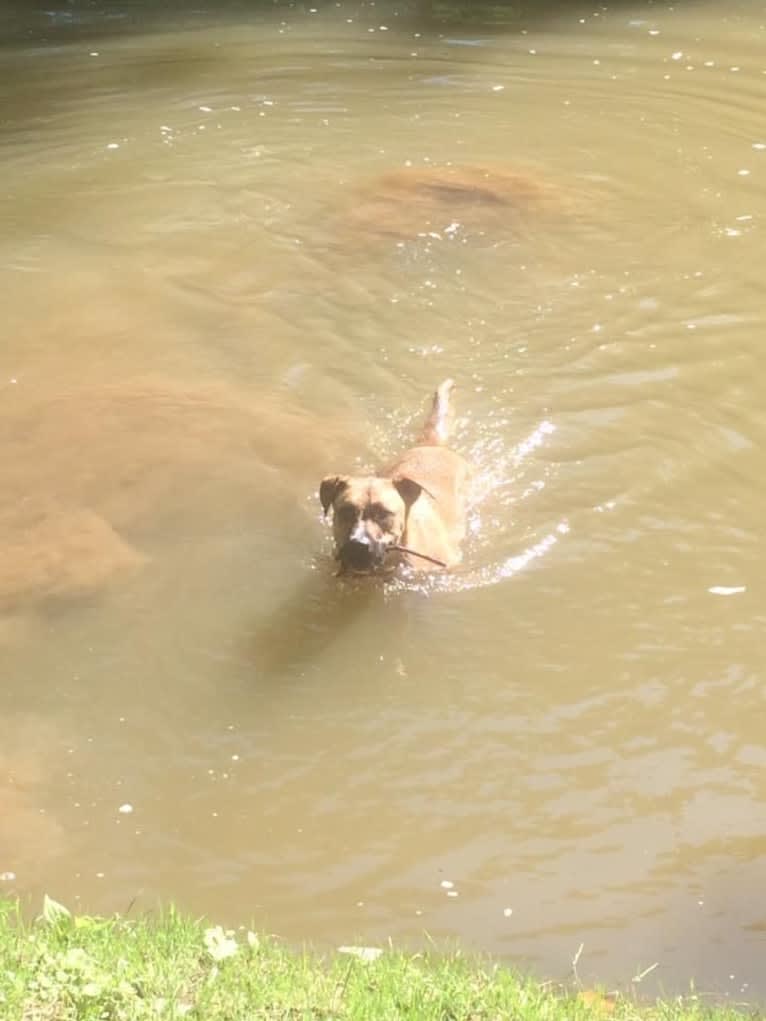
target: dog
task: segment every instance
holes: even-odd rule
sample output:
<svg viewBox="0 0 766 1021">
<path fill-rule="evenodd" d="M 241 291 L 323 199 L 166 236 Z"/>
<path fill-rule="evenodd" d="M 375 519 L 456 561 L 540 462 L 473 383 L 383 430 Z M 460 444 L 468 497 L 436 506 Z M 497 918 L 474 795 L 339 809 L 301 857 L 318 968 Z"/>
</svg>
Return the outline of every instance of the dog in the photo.
<svg viewBox="0 0 766 1021">
<path fill-rule="evenodd" d="M 448 569 L 460 561 L 460 545 L 465 535 L 466 495 L 471 472 L 468 462 L 446 446 L 451 415 L 450 396 L 455 383 L 449 378 L 439 385 L 434 395 L 431 410 L 416 444 L 379 474 L 371 476 L 329 475 L 321 482 L 319 496 L 325 517 L 332 506 L 335 556 L 340 563 L 339 574 L 348 573 L 366 574 L 391 570 L 401 563 L 422 570 Z"/>
</svg>

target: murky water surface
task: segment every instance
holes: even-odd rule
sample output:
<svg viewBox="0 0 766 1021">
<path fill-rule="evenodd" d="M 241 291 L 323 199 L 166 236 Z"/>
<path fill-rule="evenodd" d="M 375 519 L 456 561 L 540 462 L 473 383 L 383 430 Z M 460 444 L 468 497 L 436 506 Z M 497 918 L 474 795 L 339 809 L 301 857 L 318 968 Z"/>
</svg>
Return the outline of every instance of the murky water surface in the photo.
<svg viewBox="0 0 766 1021">
<path fill-rule="evenodd" d="M 154 6 L 59 5 L 5 14 L 0 86 L 2 348 L 0 352 L 0 644 L 2 660 L 0 888 L 37 905 L 44 891 L 83 911 L 143 910 L 169 900 L 232 925 L 249 921 L 318 945 L 450 937 L 551 977 L 566 976 L 576 953 L 581 979 L 622 985 L 654 966 L 639 988 L 700 989 L 752 1001 L 766 997 L 766 706 L 764 692 L 766 437 L 763 282 L 766 188 L 766 28 L 762 3 L 586 6 L 424 25 L 389 7 L 343 3 L 302 9 L 189 8 L 161 17 Z M 451 579 L 369 587 L 336 582 L 315 492 L 322 475 L 380 463 L 405 445 L 435 383 L 450 374 L 459 382 L 456 446 L 476 464 L 478 483 L 464 563 Z"/>
</svg>

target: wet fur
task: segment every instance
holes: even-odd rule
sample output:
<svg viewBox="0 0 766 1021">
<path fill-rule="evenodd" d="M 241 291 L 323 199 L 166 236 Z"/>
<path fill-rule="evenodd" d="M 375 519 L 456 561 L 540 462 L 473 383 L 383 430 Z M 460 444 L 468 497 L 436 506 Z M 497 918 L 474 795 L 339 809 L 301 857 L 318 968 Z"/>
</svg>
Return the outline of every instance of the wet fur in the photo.
<svg viewBox="0 0 766 1021">
<path fill-rule="evenodd" d="M 343 570 L 365 573 L 377 569 L 388 569 L 403 561 L 420 570 L 435 569 L 436 565 L 419 557 L 389 552 L 390 547 L 405 546 L 450 568 L 460 560 L 460 544 L 465 535 L 466 493 L 470 472 L 469 464 L 458 454 L 444 446 L 449 434 L 451 410 L 449 399 L 454 383 L 448 379 L 436 389 L 431 410 L 417 443 L 375 476 L 330 475 L 320 485 L 320 500 L 326 514 L 332 506 L 336 556 Z"/>
</svg>

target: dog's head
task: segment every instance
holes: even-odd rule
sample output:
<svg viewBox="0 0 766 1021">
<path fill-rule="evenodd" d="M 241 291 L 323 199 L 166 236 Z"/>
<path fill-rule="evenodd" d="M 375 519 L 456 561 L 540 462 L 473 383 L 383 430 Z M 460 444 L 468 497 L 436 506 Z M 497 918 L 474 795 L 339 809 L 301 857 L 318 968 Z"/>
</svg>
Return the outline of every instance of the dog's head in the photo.
<svg viewBox="0 0 766 1021">
<path fill-rule="evenodd" d="M 344 571 L 367 572 L 382 567 L 389 548 L 401 542 L 405 532 L 409 510 L 423 490 L 419 484 L 408 478 L 386 479 L 375 477 L 336 476 L 327 476 L 320 485 L 320 500 L 325 514 L 333 507 L 333 526 L 336 554 Z"/>
</svg>

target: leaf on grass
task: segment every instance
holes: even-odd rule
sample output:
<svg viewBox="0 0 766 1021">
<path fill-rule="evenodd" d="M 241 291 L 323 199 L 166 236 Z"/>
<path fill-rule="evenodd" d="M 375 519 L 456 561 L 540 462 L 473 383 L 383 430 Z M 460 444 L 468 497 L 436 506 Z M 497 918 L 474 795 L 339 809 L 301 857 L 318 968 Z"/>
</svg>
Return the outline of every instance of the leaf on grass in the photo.
<svg viewBox="0 0 766 1021">
<path fill-rule="evenodd" d="M 55 925 L 65 920 L 70 921 L 72 916 L 70 912 L 66 907 L 45 894 L 43 901 L 43 905 L 42 916 L 46 923 L 51 925 Z"/>
<path fill-rule="evenodd" d="M 225 931 L 220 925 L 204 930 L 204 941 L 208 952 L 214 961 L 220 961 L 233 956 L 237 953 L 238 945 L 236 941 L 233 937 L 233 932 L 229 930 Z"/>
</svg>

